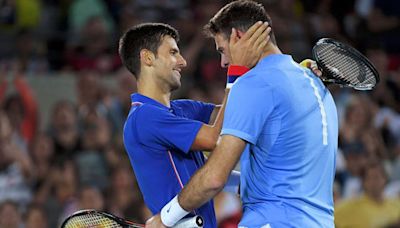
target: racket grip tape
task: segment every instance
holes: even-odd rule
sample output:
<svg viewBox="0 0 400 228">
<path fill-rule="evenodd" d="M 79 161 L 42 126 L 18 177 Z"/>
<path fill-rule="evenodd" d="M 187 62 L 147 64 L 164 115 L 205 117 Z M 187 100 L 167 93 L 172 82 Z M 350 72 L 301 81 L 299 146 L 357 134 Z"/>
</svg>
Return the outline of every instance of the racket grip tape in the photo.
<svg viewBox="0 0 400 228">
<path fill-rule="evenodd" d="M 180 220 L 177 224 L 172 227 L 174 228 L 202 228 L 204 224 L 204 221 L 202 217 L 197 215 L 197 216 L 192 217 Z"/>
</svg>

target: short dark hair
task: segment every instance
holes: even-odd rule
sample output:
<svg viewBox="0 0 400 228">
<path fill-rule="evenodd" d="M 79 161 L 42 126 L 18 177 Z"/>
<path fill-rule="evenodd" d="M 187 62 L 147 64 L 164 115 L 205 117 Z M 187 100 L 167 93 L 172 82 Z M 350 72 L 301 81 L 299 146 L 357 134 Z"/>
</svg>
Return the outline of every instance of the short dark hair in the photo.
<svg viewBox="0 0 400 228">
<path fill-rule="evenodd" d="M 216 13 L 214 17 L 210 19 L 208 23 L 204 26 L 204 30 L 207 35 L 212 37 L 219 33 L 223 34 L 227 38 L 230 36 L 232 28 L 237 28 L 244 32 L 248 30 L 252 25 L 258 21 L 268 22 L 270 27 L 272 27 L 272 21 L 270 17 L 267 13 L 263 5 L 260 3 L 248 0 L 238 0 L 230 3 L 224 6 L 220 11 Z M 271 30 L 270 36 L 273 43 L 276 44 L 275 36 Z"/>
<path fill-rule="evenodd" d="M 143 49 L 147 49 L 151 51 L 157 55 L 157 50 L 161 44 L 164 36 L 170 36 L 178 42 L 179 40 L 179 35 L 178 31 L 169 25 L 162 23 L 143 23 L 132 27 L 122 35 L 119 44 L 119 54 L 122 61 L 126 68 L 137 78 L 140 73 L 140 51 Z"/>
</svg>

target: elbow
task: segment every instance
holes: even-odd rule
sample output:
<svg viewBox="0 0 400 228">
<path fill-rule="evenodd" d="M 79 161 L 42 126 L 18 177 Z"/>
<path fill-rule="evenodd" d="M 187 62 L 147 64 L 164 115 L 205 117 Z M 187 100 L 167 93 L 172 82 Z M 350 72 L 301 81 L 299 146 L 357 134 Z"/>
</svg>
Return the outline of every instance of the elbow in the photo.
<svg viewBox="0 0 400 228">
<path fill-rule="evenodd" d="M 211 192 L 217 193 L 221 191 L 224 187 L 226 182 L 227 181 L 222 178 L 215 176 L 213 177 L 207 181 L 208 183 L 210 193 Z"/>
<path fill-rule="evenodd" d="M 217 144 L 218 137 L 210 137 L 205 144 L 204 150 L 208 151 L 212 151 L 216 148 Z"/>
<path fill-rule="evenodd" d="M 216 141 L 210 141 L 207 146 L 206 150 L 209 151 L 213 151 L 216 147 L 217 145 Z"/>
</svg>

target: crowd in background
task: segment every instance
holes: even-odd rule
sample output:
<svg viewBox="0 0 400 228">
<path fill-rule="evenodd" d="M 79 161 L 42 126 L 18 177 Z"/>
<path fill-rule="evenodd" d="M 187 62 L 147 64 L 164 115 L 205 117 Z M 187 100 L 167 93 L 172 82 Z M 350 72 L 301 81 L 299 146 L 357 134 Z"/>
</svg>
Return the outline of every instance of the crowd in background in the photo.
<svg viewBox="0 0 400 228">
<path fill-rule="evenodd" d="M 215 103 L 220 103 L 223 97 L 226 71 L 220 67 L 219 58 L 212 40 L 206 38 L 202 33 L 202 26 L 227 2 L 212 0 L 2 0 L 0 4 L 0 228 L 38 228 L 57 227 L 66 216 L 80 209 L 89 208 L 104 211 L 139 222 L 143 222 L 151 215 L 144 204 L 122 142 L 122 127 L 130 105 L 130 94 L 136 92 L 135 79 L 122 66 L 117 50 L 119 37 L 130 26 L 143 22 L 165 22 L 177 28 L 181 37 L 179 46 L 189 65 L 182 73 L 183 87 L 173 95 L 177 98 L 188 98 Z M 339 150 L 337 156 L 335 186 L 334 192 L 338 226 L 350 224 L 352 219 L 362 220 L 372 227 L 392 227 L 400 225 L 400 2 L 396 0 L 261 0 L 273 20 L 272 27 L 282 52 L 292 54 L 296 61 L 311 57 L 312 46 L 319 38 L 329 37 L 351 44 L 368 57 L 376 67 L 380 75 L 380 82 L 373 91 L 362 92 L 336 86 L 329 86 L 337 104 L 340 124 Z M 43 126 L 35 92 L 25 79 L 32 77 L 44 77 L 51 74 L 53 78 L 64 72 L 71 73 L 76 80 L 77 101 L 60 100 L 53 106 L 47 126 Z M 215 200 L 217 217 L 221 227 L 234 227 L 240 216 L 240 204 L 235 195 L 221 194 Z M 108 78 L 116 82 L 117 88 L 111 89 L 100 83 L 100 78 Z M 14 93 L 6 93 L 11 87 Z"/>
</svg>

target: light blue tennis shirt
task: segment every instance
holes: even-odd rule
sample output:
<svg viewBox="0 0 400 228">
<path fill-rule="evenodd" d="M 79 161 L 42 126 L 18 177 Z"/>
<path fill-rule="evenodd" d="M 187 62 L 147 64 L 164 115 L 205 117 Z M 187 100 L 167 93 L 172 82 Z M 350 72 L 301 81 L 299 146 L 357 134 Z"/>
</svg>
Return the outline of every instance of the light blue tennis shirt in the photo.
<svg viewBox="0 0 400 228">
<path fill-rule="evenodd" d="M 335 170 L 335 160 L 338 143 L 338 123 L 336 107 L 333 99 L 330 93 L 320 80 L 311 71 L 300 66 L 289 55 L 273 54 L 263 59 L 250 71 L 238 79 L 232 88 L 228 99 L 223 126 L 222 135 L 232 135 L 245 140 L 247 144 L 241 158 L 241 198 L 243 202 L 243 216 L 238 227 L 308 227 L 334 227 L 333 190 L 333 185 Z"/>
</svg>

